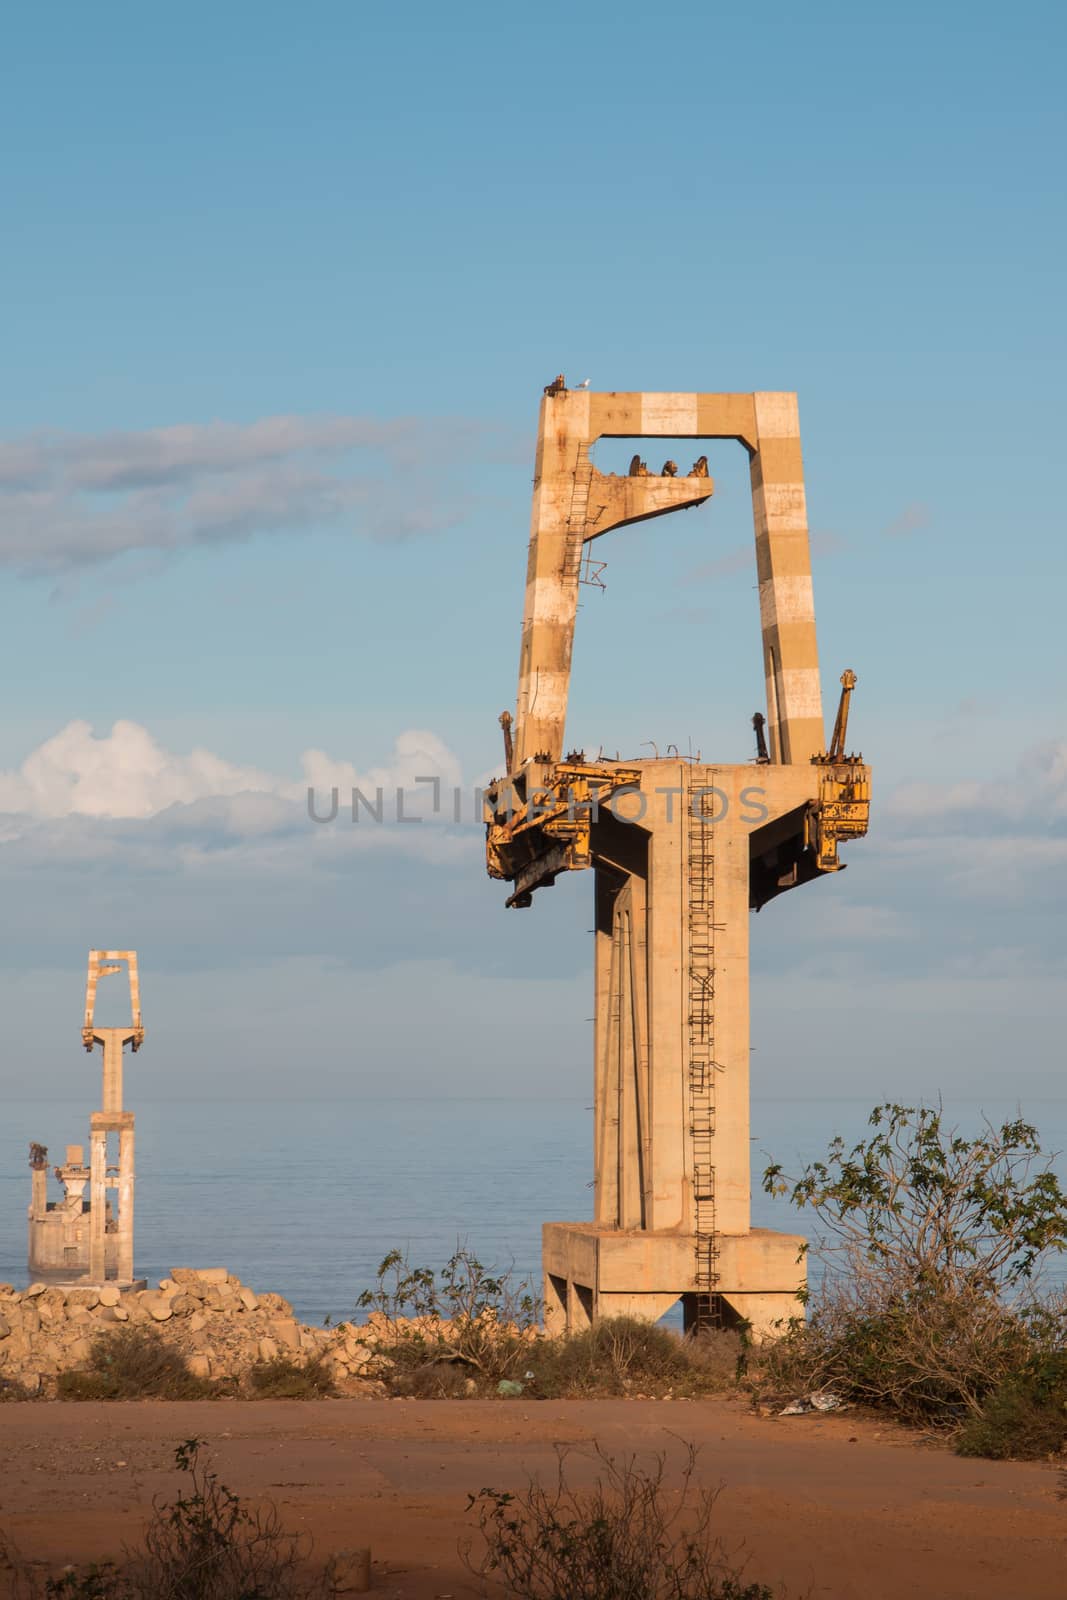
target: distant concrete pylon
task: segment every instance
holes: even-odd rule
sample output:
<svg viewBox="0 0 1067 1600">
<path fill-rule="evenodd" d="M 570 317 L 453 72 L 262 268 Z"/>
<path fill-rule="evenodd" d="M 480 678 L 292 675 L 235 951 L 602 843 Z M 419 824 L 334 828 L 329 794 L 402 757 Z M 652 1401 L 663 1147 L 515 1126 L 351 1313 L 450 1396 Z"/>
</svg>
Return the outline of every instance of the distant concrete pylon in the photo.
<svg viewBox="0 0 1067 1600">
<path fill-rule="evenodd" d="M 123 1051 L 127 1042 L 137 1052 L 145 1038 L 141 1015 L 136 951 L 89 951 L 85 1015 L 81 1040 L 90 1053 L 98 1043 L 102 1048 L 102 1109 L 90 1117 L 90 1200 L 89 1279 L 102 1282 L 107 1277 L 106 1188 L 117 1187 L 118 1211 L 115 1228 L 115 1274 L 120 1281 L 133 1281 L 134 1169 L 135 1130 L 133 1113 L 123 1110 Z M 96 1027 L 94 1017 L 98 978 L 120 972 L 124 963 L 127 969 L 131 1004 L 131 1024 L 127 1027 Z M 114 1131 L 119 1136 L 118 1174 L 109 1174 L 107 1162 L 107 1136 Z"/>
<path fill-rule="evenodd" d="M 64 1164 L 53 1169 L 64 1190 L 63 1200 L 54 1204 L 48 1201 L 48 1151 L 36 1142 L 29 1147 L 32 1184 L 29 1214 L 29 1269 L 33 1277 L 56 1281 L 100 1283 L 110 1279 L 126 1284 L 133 1281 L 135 1149 L 134 1115 L 123 1107 L 123 1050 L 128 1043 L 135 1052 L 143 1041 L 136 951 L 89 951 L 82 1043 L 90 1053 L 99 1044 L 102 1048 L 102 1108 L 90 1115 L 90 1163 L 86 1167 L 82 1145 L 67 1145 Z M 126 966 L 132 1006 L 129 1026 L 99 1027 L 95 1021 L 96 990 L 100 977 L 119 972 Z M 118 1136 L 117 1164 L 109 1166 L 107 1143 L 110 1133 Z M 118 1205 L 113 1206 L 108 1195 L 115 1191 Z"/>
</svg>

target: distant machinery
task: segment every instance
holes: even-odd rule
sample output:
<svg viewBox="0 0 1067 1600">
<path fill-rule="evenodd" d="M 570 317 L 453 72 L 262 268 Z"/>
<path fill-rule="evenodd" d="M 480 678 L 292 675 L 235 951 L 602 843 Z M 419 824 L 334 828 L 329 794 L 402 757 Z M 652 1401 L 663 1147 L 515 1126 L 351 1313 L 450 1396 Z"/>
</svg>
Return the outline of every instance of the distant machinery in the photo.
<svg viewBox="0 0 1067 1600">
<path fill-rule="evenodd" d="M 546 1223 L 542 1235 L 548 1327 L 581 1327 L 601 1315 L 627 1313 L 656 1319 L 681 1297 L 688 1327 L 744 1317 L 758 1334 L 793 1312 L 804 1277 L 799 1238 L 750 1227 L 748 915 L 782 892 L 839 868 L 838 845 L 868 830 L 870 769 L 843 749 L 854 673 L 845 672 L 833 739 L 825 749 L 797 403 L 794 394 L 593 393 L 567 390 L 562 374 L 546 387 L 540 415 L 517 706 L 502 716 L 507 773 L 486 791 L 487 863 L 490 875 L 513 884 L 507 905 L 525 907 L 563 871 L 594 868 L 596 929 L 594 1223 Z M 659 757 L 587 761 L 582 751 L 563 756 L 572 645 L 585 545 L 617 527 L 703 504 L 715 491 L 704 454 L 683 477 L 672 460 L 650 475 L 638 450 L 626 476 L 602 475 L 589 459 L 592 445 L 600 438 L 738 440 L 749 453 L 768 712 L 755 715 L 756 761 L 738 765 Z"/>
<path fill-rule="evenodd" d="M 83 1145 L 67 1145 L 65 1165 L 55 1168 L 55 1176 L 63 1184 L 64 1198 L 55 1204 L 47 1199 L 47 1148 L 36 1143 L 30 1146 L 32 1188 L 29 1215 L 29 1268 L 33 1276 L 70 1281 L 79 1279 L 96 1284 L 112 1278 L 123 1284 L 133 1282 L 134 1168 L 135 1130 L 134 1114 L 123 1109 L 123 1050 L 128 1043 L 135 1053 L 144 1041 L 136 951 L 98 951 L 89 952 L 82 1044 L 91 1053 L 98 1044 L 102 1047 L 102 1109 L 90 1115 L 90 1163 L 85 1166 Z M 126 967 L 130 996 L 131 1020 L 129 1026 L 101 1027 L 95 1023 L 96 992 L 99 978 L 120 972 Z M 109 1160 L 109 1135 L 117 1141 L 116 1161 Z"/>
</svg>

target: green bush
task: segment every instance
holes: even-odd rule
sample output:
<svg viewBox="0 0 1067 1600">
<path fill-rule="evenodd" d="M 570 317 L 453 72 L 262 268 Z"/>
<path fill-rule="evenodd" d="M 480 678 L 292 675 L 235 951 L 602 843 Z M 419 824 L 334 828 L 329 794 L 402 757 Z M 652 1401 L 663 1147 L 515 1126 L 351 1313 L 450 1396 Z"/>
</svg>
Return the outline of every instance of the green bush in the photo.
<svg viewBox="0 0 1067 1600">
<path fill-rule="evenodd" d="M 1037 1459 L 1062 1453 L 1067 1447 L 1067 1352 L 1055 1351 L 1032 1358 L 1018 1375 L 1001 1384 L 984 1403 L 981 1413 L 966 1424 L 954 1444 L 958 1454 L 996 1459 Z"/>
<path fill-rule="evenodd" d="M 812 1246 L 826 1266 L 822 1284 L 781 1340 L 759 1352 L 756 1390 L 775 1394 L 831 1388 L 847 1399 L 887 1410 L 905 1422 L 957 1429 L 981 1415 L 991 1396 L 1013 1382 L 1031 1361 L 1061 1343 L 1064 1309 L 1038 1299 L 1027 1286 L 1049 1255 L 1067 1245 L 1067 1199 L 1041 1150 L 1035 1128 L 1019 1120 L 984 1127 L 973 1139 L 945 1126 L 940 1109 L 882 1105 L 871 1113 L 872 1135 L 849 1150 L 840 1138 L 832 1141 L 826 1161 L 809 1164 L 798 1179 L 785 1180 L 778 1166 L 767 1168 L 763 1186 L 772 1194 L 789 1194 L 796 1207 L 811 1207 L 826 1233 Z"/>
<path fill-rule="evenodd" d="M 206 1398 L 215 1393 L 211 1383 L 192 1374 L 184 1356 L 152 1330 L 139 1328 L 123 1328 L 115 1332 L 98 1335 L 93 1343 L 87 1368 L 59 1373 L 57 1380 L 57 1395 L 62 1400 L 104 1400 L 152 1398 L 175 1400 Z"/>
</svg>

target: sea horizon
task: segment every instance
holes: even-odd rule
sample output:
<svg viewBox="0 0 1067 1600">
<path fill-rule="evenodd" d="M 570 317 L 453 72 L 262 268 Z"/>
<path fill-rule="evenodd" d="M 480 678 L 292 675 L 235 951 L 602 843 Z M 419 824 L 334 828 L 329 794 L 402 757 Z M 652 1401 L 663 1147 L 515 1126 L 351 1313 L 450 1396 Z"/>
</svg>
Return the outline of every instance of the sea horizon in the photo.
<svg viewBox="0 0 1067 1600">
<path fill-rule="evenodd" d="M 540 1229 L 545 1220 L 588 1220 L 593 1215 L 591 1109 L 585 1097 L 314 1097 L 198 1102 L 138 1096 L 135 1268 L 152 1283 L 177 1266 L 225 1266 L 256 1290 L 281 1292 L 305 1323 L 351 1319 L 383 1256 L 397 1248 L 415 1265 L 440 1268 L 459 1245 L 470 1249 L 486 1267 L 507 1268 L 540 1292 Z M 851 1144 L 864 1136 L 873 1101 L 863 1097 L 794 1096 L 752 1098 L 752 1224 L 811 1236 L 811 1216 L 762 1193 L 762 1169 L 773 1161 L 795 1174 L 804 1163 L 822 1157 L 836 1133 Z M 26 1212 L 31 1184 L 26 1151 L 31 1138 L 47 1144 L 54 1165 L 66 1144 L 88 1143 L 89 1102 L 7 1098 L 0 1140 L 0 1279 L 23 1287 L 29 1280 L 26 1256 Z M 1066 1185 L 1067 1098 L 989 1098 L 944 1101 L 945 1118 L 967 1133 L 978 1129 L 983 1114 L 994 1122 L 1019 1115 L 1033 1124 Z M 1064 1279 L 1061 1257 L 1049 1281 Z"/>
</svg>

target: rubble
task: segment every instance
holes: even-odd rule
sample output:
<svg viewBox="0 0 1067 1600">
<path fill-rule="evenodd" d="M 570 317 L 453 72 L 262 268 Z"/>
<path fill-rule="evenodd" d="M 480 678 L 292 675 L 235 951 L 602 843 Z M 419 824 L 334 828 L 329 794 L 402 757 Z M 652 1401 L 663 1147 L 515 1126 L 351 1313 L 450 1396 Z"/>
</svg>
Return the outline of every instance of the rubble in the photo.
<svg viewBox="0 0 1067 1600">
<path fill-rule="evenodd" d="M 240 1381 L 255 1364 L 285 1358 L 301 1364 L 321 1357 L 342 1395 L 371 1396 L 385 1392 L 379 1376 L 392 1365 L 379 1348 L 384 1328 L 344 1324 L 328 1329 L 301 1324 L 293 1315 L 292 1305 L 279 1294 L 255 1292 L 224 1268 L 176 1268 L 153 1289 L 120 1288 L 114 1284 L 61 1286 L 36 1283 L 21 1291 L 0 1282 L 0 1382 L 15 1385 L 33 1396 L 54 1397 L 57 1373 L 86 1368 L 96 1338 L 129 1326 L 151 1328 L 186 1357 L 194 1374 L 207 1379 Z"/>
</svg>

